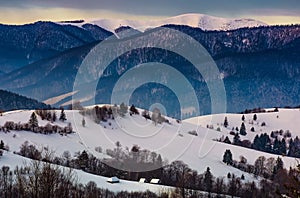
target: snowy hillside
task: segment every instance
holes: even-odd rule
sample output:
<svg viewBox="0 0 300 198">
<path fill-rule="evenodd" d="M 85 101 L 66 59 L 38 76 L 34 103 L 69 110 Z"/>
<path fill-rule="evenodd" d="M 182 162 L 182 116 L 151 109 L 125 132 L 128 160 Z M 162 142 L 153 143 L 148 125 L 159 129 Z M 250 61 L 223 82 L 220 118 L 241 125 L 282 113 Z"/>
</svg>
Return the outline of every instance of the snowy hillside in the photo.
<svg viewBox="0 0 300 198">
<path fill-rule="evenodd" d="M 10 147 L 10 151 L 19 151 L 20 146 L 26 141 L 37 146 L 39 148 L 48 147 L 55 151 L 56 155 L 61 156 L 64 151 L 68 150 L 73 155 L 78 151 L 87 150 L 99 158 L 108 157 L 105 153 L 105 149 L 111 149 L 115 148 L 115 144 L 118 140 L 124 148 L 131 147 L 138 144 L 141 148 L 150 150 L 160 154 L 170 162 L 177 160 L 182 160 L 192 168 L 202 173 L 209 166 L 212 172 L 215 176 L 225 177 L 229 171 L 239 176 L 244 174 L 248 181 L 256 180 L 253 176 L 231 166 L 225 165 L 222 161 L 222 157 L 226 149 L 230 149 L 233 155 L 233 158 L 238 160 L 241 155 L 247 158 L 248 162 L 252 165 L 259 156 L 272 157 L 278 157 L 275 155 L 214 141 L 214 140 L 228 135 L 232 127 L 240 126 L 241 122 L 241 114 L 215 115 L 189 119 L 184 121 L 180 124 L 173 119 L 169 118 L 170 124 L 155 125 L 150 121 L 139 115 L 128 116 L 128 114 L 123 118 L 119 117 L 113 120 L 103 123 L 97 124 L 86 116 L 86 124 L 84 128 L 81 123 L 83 117 L 77 110 L 66 111 L 68 121 L 64 123 L 58 120 L 54 123 L 64 127 L 70 121 L 74 129 L 75 133 L 64 136 L 57 134 L 46 135 L 22 131 L 11 131 L 7 133 L 0 132 L 0 138 Z M 248 134 L 242 138 L 252 140 L 254 136 L 261 133 L 269 133 L 273 130 L 283 129 L 292 131 L 293 136 L 300 135 L 298 129 L 300 125 L 296 121 L 300 114 L 299 109 L 291 110 L 280 109 L 279 112 L 257 114 L 258 120 L 252 124 L 248 123 L 254 115 L 250 114 L 245 115 L 245 121 Z M 6 121 L 11 121 L 24 123 L 28 121 L 30 116 L 33 111 L 15 111 L 5 113 L 0 118 L 0 125 L 3 126 Z M 297 161 L 293 158 L 280 156 L 283 160 L 286 167 L 293 167 L 297 165 Z M 228 118 L 229 126 L 226 128 L 222 126 L 225 116 Z M 39 125 L 45 126 L 48 122 L 39 118 Z M 198 131 L 198 137 L 187 133 L 194 130 Z M 101 146 L 103 153 L 95 152 L 95 148 Z M 213 125 L 215 129 L 206 129 L 206 124 Z M 252 126 L 256 127 L 256 132 L 249 132 Z M 266 126 L 260 127 L 261 122 L 265 122 Z M 221 132 L 214 130 L 218 127 L 220 127 Z M 7 157 L 13 157 L 10 153 Z"/>
<path fill-rule="evenodd" d="M 263 22 L 250 19 L 232 19 L 216 17 L 202 14 L 185 14 L 181 15 L 168 18 L 156 20 L 135 20 L 113 19 L 103 19 L 86 21 L 83 23 L 89 23 L 97 25 L 103 28 L 112 32 L 121 26 L 128 26 L 141 31 L 144 31 L 149 28 L 153 28 L 169 24 L 180 25 L 185 25 L 193 27 L 198 27 L 204 30 L 232 30 L 241 28 L 246 27 L 250 27 L 267 26 L 267 24 Z"/>
<path fill-rule="evenodd" d="M 121 180 L 119 184 L 117 185 L 111 184 L 107 182 L 107 178 L 105 177 L 95 175 L 84 172 L 80 170 L 74 170 L 78 179 L 79 182 L 83 184 L 87 184 L 88 182 L 93 181 L 97 184 L 97 186 L 101 187 L 105 189 L 109 189 L 114 192 L 126 191 L 126 190 L 130 189 L 130 191 L 138 191 L 136 192 L 149 190 L 157 193 L 162 192 L 167 192 L 172 188 L 170 187 L 162 186 L 145 183 L 134 182 L 132 181 Z M 17 166 L 21 166 L 25 164 L 29 165 L 30 164 L 30 160 L 21 156 L 17 155 L 15 155 L 9 152 L 5 152 L 3 156 L 1 158 L 1 166 L 9 166 L 13 169 Z"/>
</svg>

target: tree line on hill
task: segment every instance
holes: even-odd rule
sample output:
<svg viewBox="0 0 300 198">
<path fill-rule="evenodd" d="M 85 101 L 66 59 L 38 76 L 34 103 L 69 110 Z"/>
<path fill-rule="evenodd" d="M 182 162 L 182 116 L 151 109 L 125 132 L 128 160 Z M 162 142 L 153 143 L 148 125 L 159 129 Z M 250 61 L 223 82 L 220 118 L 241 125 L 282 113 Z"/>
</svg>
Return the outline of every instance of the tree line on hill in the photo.
<svg viewBox="0 0 300 198">
<path fill-rule="evenodd" d="M 276 160 L 274 157 L 267 158 L 263 156 L 260 156 L 255 160 L 254 165 L 247 163 L 247 159 L 243 156 L 241 154 L 239 161 L 233 159 L 233 156 L 230 150 L 231 149 L 226 149 L 226 150 L 223 156 L 223 162 L 245 172 L 252 174 L 257 177 L 258 176 L 264 177 L 266 179 L 274 179 L 275 175 L 280 171 L 283 170 L 284 164 L 281 158 L 279 157 L 278 156 Z"/>
<path fill-rule="evenodd" d="M 91 181 L 84 185 L 85 184 L 78 183 L 76 175 L 72 169 L 62 169 L 55 165 L 48 163 L 42 163 L 39 161 L 33 161 L 29 164 L 12 170 L 7 166 L 2 166 L 0 170 L 0 197 L 7 198 L 23 197 L 24 198 L 38 198 L 42 197 L 57 198 L 63 197 L 86 198 L 100 198 L 104 197 L 109 198 L 136 198 L 145 197 L 154 198 L 163 197 L 167 198 L 168 196 L 162 193 L 159 195 L 149 191 L 141 192 L 131 192 L 125 191 L 117 192 L 113 192 L 108 189 L 104 189 L 97 186 L 96 182 Z"/>
<path fill-rule="evenodd" d="M 105 122 L 109 120 L 114 120 L 117 116 L 124 117 L 128 112 L 130 116 L 136 115 L 140 115 L 140 113 L 138 109 L 133 105 L 132 104 L 129 108 L 126 104 L 122 103 L 119 105 L 105 105 L 100 107 L 96 106 L 92 108 L 84 108 L 80 109 L 80 114 L 84 116 L 88 116 L 92 118 L 96 123 Z M 141 113 L 141 116 L 148 120 L 152 120 L 155 125 L 165 123 L 169 123 L 169 120 L 164 117 L 161 113 L 159 109 L 155 108 L 151 114 L 151 116 L 149 111 L 145 110 Z"/>
<path fill-rule="evenodd" d="M 206 191 L 209 197 L 214 195 L 221 195 L 225 194 L 233 196 L 250 197 L 272 197 L 284 194 L 293 197 L 296 195 L 300 195 L 300 169 L 291 169 L 288 171 L 283 168 L 283 164 L 275 163 L 274 167 L 279 167 L 273 175 L 272 180 L 266 179 L 262 179 L 259 185 L 254 182 L 241 182 L 245 178 L 244 174 L 239 177 L 233 174 L 228 173 L 227 178 L 228 182 L 222 177 L 215 178 L 212 173 L 209 167 L 207 169 L 203 174 L 200 174 L 181 161 L 177 161 L 167 164 L 164 162 L 162 166 L 156 170 L 144 172 L 125 171 L 111 167 L 108 163 L 96 158 L 95 156 L 85 151 L 79 152 L 72 158 L 70 153 L 67 150 L 62 157 L 49 158 L 49 155 L 37 154 L 31 155 L 25 154 L 26 157 L 35 156 L 45 156 L 38 159 L 45 162 L 57 164 L 73 168 L 80 169 L 87 172 L 108 177 L 116 176 L 122 179 L 138 181 L 137 180 L 142 177 L 149 179 L 155 177 L 160 179 L 162 185 L 173 186 L 177 188 L 172 193 L 178 197 L 201 197 L 198 191 Z M 140 159 L 149 158 L 153 165 L 162 163 L 160 155 L 156 155 L 152 152 L 144 150 L 140 150 L 138 146 L 134 146 L 128 154 L 124 156 L 121 148 L 117 143 L 112 155 L 114 158 L 120 157 L 119 162 L 129 157 L 137 163 L 140 163 Z M 256 161 L 254 167 L 254 175 L 261 175 L 264 173 L 266 160 L 260 157 Z M 26 145 L 25 153 L 35 149 L 29 148 L 31 145 Z M 23 154 L 24 148 L 23 144 L 19 154 Z M 245 159 L 241 159 L 241 163 L 245 164 L 247 163 Z M 283 180 L 277 178 L 279 177 L 283 178 Z M 272 161 L 268 159 L 267 162 Z"/>
<path fill-rule="evenodd" d="M 232 144 L 252 149 L 269 153 L 274 154 L 293 157 L 300 158 L 300 141 L 298 135 L 294 138 L 291 137 L 291 133 L 287 130 L 284 134 L 282 129 L 281 131 L 272 131 L 270 137 L 267 133 L 259 134 L 261 135 L 256 135 L 253 141 L 253 142 L 246 140 L 241 141 L 238 133 L 237 132 L 234 136 L 233 141 L 232 143 L 227 135 L 223 141 L 223 142 L 228 144 Z M 280 139 L 280 134 L 284 135 Z"/>
</svg>

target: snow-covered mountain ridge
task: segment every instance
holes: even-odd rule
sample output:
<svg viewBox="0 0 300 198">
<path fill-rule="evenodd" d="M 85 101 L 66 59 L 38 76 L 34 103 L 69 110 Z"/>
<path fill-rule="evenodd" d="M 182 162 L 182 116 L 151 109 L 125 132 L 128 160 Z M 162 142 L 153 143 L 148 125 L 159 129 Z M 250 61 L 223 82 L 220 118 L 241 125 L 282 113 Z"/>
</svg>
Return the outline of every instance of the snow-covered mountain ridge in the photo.
<svg viewBox="0 0 300 198">
<path fill-rule="evenodd" d="M 248 27 L 269 26 L 266 23 L 259 21 L 251 19 L 234 19 L 224 18 L 212 16 L 201 14 L 185 14 L 172 17 L 154 20 L 136 20 L 114 19 L 107 19 L 87 20 L 80 25 L 87 23 L 98 25 L 98 26 L 103 28 L 112 32 L 116 29 L 122 26 L 127 26 L 141 31 L 145 31 L 146 29 L 158 27 L 165 25 L 171 24 L 176 25 L 185 25 L 193 27 L 197 27 L 206 30 L 232 30 L 241 28 Z M 77 25 L 76 23 L 71 25 Z"/>
</svg>

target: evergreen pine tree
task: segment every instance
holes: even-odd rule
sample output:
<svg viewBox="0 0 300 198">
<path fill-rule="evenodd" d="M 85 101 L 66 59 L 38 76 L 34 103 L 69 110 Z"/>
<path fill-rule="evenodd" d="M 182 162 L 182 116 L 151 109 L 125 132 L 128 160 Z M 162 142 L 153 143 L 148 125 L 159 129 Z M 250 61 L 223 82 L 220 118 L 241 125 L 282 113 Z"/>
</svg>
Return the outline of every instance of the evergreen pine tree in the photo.
<svg viewBox="0 0 300 198">
<path fill-rule="evenodd" d="M 224 142 L 223 140 L 224 143 L 231 144 L 231 141 L 230 141 L 228 136 L 226 136 Z"/>
<path fill-rule="evenodd" d="M 280 142 L 277 137 L 276 137 L 274 141 L 273 148 L 273 153 L 276 154 L 280 154 Z"/>
<path fill-rule="evenodd" d="M 282 170 L 284 165 L 282 160 L 279 156 L 276 161 L 276 163 L 273 170 L 273 176 L 274 176 L 279 172 L 277 171 Z"/>
<path fill-rule="evenodd" d="M 253 119 L 255 122 L 257 120 L 257 116 L 258 115 L 254 114 Z"/>
<path fill-rule="evenodd" d="M 241 143 L 240 137 L 238 133 L 236 133 L 233 140 L 233 144 L 238 145 L 242 144 Z"/>
<path fill-rule="evenodd" d="M 295 157 L 294 155 L 296 147 L 295 149 L 295 145 L 293 140 L 292 137 L 289 141 L 289 147 L 288 156 Z"/>
<path fill-rule="evenodd" d="M 242 119 L 242 121 L 245 121 L 245 116 L 243 114 Z"/>
<path fill-rule="evenodd" d="M 241 176 L 241 180 L 245 180 L 245 177 L 243 173 Z"/>
<path fill-rule="evenodd" d="M 210 194 L 212 190 L 213 184 L 213 176 L 211 172 L 210 173 L 210 169 L 208 166 L 204 176 L 204 183 L 205 189 L 209 194 L 209 198 L 210 196 Z"/>
<path fill-rule="evenodd" d="M 224 123 L 224 127 L 227 128 L 229 124 L 228 123 L 227 117 L 225 117 Z"/>
<path fill-rule="evenodd" d="M 88 166 L 89 157 L 86 151 L 84 150 L 78 157 L 78 161 L 79 165 L 82 170 L 86 170 L 86 169 Z"/>
<path fill-rule="evenodd" d="M 4 149 L 4 143 L 1 139 L 0 144 L 0 149 Z"/>
<path fill-rule="evenodd" d="M 36 114 L 33 112 L 30 117 L 29 121 L 29 125 L 32 127 L 38 127 L 38 122 Z"/>
<path fill-rule="evenodd" d="M 281 143 L 280 141 L 280 148 L 279 148 L 281 156 L 282 155 L 286 155 L 287 150 L 286 145 L 285 139 L 282 139 Z"/>
<path fill-rule="evenodd" d="M 56 122 L 57 118 L 56 112 L 54 111 L 52 115 L 52 122 Z"/>
<path fill-rule="evenodd" d="M 228 172 L 227 177 L 229 180 L 231 178 L 231 174 L 232 173 Z"/>
<path fill-rule="evenodd" d="M 66 115 L 63 108 L 62 110 L 61 110 L 61 111 L 59 120 L 63 122 L 67 120 Z"/>
<path fill-rule="evenodd" d="M 240 130 L 240 134 L 244 136 L 247 134 L 246 129 L 244 122 L 241 124 Z"/>
<path fill-rule="evenodd" d="M 232 154 L 230 150 L 228 149 L 227 149 L 224 154 L 223 157 L 223 162 L 227 164 L 227 165 L 231 165 L 233 161 L 232 156 Z"/>
<path fill-rule="evenodd" d="M 261 146 L 260 139 L 258 135 L 256 135 L 253 142 L 252 147 L 253 149 L 258 150 L 259 150 L 259 149 Z"/>
<path fill-rule="evenodd" d="M 83 116 L 82 122 L 82 126 L 85 127 L 86 122 Z"/>
<path fill-rule="evenodd" d="M 130 108 L 130 112 L 133 114 L 137 114 L 138 116 L 139 112 L 133 104 Z"/>
</svg>

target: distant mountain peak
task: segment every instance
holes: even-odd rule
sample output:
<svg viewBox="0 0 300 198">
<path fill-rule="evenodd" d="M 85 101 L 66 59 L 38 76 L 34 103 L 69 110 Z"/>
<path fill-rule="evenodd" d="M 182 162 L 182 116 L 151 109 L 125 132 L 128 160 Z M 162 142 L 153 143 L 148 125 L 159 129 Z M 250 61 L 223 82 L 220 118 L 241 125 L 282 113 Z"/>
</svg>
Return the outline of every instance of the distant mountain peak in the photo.
<svg viewBox="0 0 300 198">
<path fill-rule="evenodd" d="M 131 27 L 140 31 L 145 31 L 146 29 L 153 28 L 161 26 L 170 24 L 177 25 L 185 25 L 193 27 L 197 27 L 206 30 L 232 30 L 241 28 L 248 27 L 269 26 L 266 23 L 252 19 L 234 19 L 224 18 L 200 14 L 190 13 L 192 14 L 185 14 L 172 17 L 155 20 L 137 20 L 115 19 L 103 19 L 87 21 L 86 22 L 97 25 L 103 28 L 112 32 L 116 29 L 123 26 L 127 26 Z"/>
</svg>

